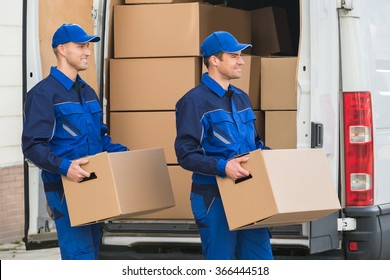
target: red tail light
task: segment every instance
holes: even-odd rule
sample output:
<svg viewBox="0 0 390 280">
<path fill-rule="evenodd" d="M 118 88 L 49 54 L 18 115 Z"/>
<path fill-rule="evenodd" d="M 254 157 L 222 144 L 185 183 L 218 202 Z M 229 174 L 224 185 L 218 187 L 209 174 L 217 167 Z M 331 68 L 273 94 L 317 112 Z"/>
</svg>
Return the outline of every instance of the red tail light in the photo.
<svg viewBox="0 0 390 280">
<path fill-rule="evenodd" d="M 370 92 L 344 92 L 343 96 L 344 100 L 344 139 L 345 161 L 345 172 L 346 206 L 364 206 L 373 205 L 374 201 L 373 195 L 374 193 L 373 140 L 372 111 L 371 97 Z"/>
</svg>

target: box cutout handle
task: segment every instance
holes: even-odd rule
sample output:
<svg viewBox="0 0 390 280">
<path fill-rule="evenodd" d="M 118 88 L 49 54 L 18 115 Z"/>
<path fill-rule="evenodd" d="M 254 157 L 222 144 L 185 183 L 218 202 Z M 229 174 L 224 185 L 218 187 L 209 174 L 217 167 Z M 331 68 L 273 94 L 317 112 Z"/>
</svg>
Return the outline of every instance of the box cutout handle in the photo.
<svg viewBox="0 0 390 280">
<path fill-rule="evenodd" d="M 249 154 L 249 152 L 247 153 L 239 154 L 232 157 L 231 159 L 233 159 L 245 156 Z"/>
<path fill-rule="evenodd" d="M 253 177 L 250 173 L 248 176 L 243 177 L 236 180 L 234 180 L 235 184 L 237 184 L 252 178 Z M 233 159 L 245 156 L 249 154 L 250 153 L 245 153 L 237 155 L 232 158 Z"/>
<path fill-rule="evenodd" d="M 96 172 L 91 172 L 89 177 L 86 177 L 80 181 L 80 183 L 91 180 L 97 179 L 97 177 L 95 173 Z"/>
<path fill-rule="evenodd" d="M 254 177 L 250 174 L 248 176 L 242 177 L 234 181 L 236 185 L 237 184 L 238 184 L 242 182 L 250 179 Z"/>
</svg>

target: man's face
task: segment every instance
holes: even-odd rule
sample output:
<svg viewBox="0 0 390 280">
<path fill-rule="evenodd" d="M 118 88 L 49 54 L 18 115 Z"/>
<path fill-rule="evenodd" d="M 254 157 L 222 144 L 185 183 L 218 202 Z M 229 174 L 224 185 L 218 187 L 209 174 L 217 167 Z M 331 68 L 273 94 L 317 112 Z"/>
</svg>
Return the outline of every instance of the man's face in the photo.
<svg viewBox="0 0 390 280">
<path fill-rule="evenodd" d="M 217 68 L 217 70 L 220 74 L 222 76 L 226 79 L 230 80 L 231 79 L 236 79 L 240 78 L 242 74 L 241 71 L 241 67 L 245 64 L 241 56 L 241 52 L 237 52 L 235 53 L 223 53 L 221 59 L 218 59 Z"/>
<path fill-rule="evenodd" d="M 69 66 L 73 68 L 78 71 L 82 71 L 87 69 L 88 67 L 88 58 L 91 54 L 91 52 L 89 48 L 89 43 L 78 43 L 70 42 L 63 45 L 66 60 Z"/>
</svg>

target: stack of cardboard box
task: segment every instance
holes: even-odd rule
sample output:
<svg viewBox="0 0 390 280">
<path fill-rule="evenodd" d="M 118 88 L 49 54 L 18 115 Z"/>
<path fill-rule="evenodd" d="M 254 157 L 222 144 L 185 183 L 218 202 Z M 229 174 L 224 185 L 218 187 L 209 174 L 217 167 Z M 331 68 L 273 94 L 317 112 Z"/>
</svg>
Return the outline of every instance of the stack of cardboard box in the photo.
<svg viewBox="0 0 390 280">
<path fill-rule="evenodd" d="M 267 7 L 251 11 L 252 42 L 253 46 L 252 50 L 252 54 L 261 56 L 260 101 L 261 112 L 265 115 L 265 130 L 263 135 L 266 145 L 274 149 L 292 149 L 296 148 L 296 112 L 297 108 L 296 83 L 297 57 L 292 56 L 293 50 L 286 11 L 284 9 L 276 7 Z"/>
<path fill-rule="evenodd" d="M 270 6 L 268 7 L 250 11 L 251 23 L 251 42 L 253 46 L 251 49 L 251 55 L 244 55 L 243 57 L 245 64 L 242 70 L 242 78 L 230 82 L 240 88 L 249 94 L 257 120 L 256 119 L 257 128 L 261 136 L 265 141 L 266 145 L 274 149 L 283 149 L 296 148 L 296 112 L 297 108 L 296 85 L 297 56 L 292 56 L 293 50 L 286 11 L 284 9 Z M 208 71 L 204 66 L 202 72 Z"/>
<path fill-rule="evenodd" d="M 296 75 L 297 57 L 272 57 L 268 58 L 262 58 L 261 65 L 261 108 L 265 113 L 265 144 L 273 149 L 292 149 L 296 148 L 296 126 L 297 128 L 296 119 L 297 102 L 296 89 Z"/>
<path fill-rule="evenodd" d="M 171 219 L 192 219 L 192 214 L 189 202 L 189 193 L 191 185 L 191 172 L 184 170 L 178 165 L 174 149 L 174 141 L 176 136 L 175 115 L 175 104 L 187 91 L 194 87 L 200 82 L 201 74 L 201 60 L 199 47 L 202 41 L 213 31 L 224 30 L 231 32 L 239 40 L 243 42 L 250 42 L 250 16 L 249 12 L 226 7 L 216 6 L 188 0 L 126 0 L 127 5 L 119 5 L 114 7 L 114 57 L 110 62 L 110 94 L 109 98 L 110 122 L 110 133 L 114 141 L 125 144 L 131 149 L 141 149 L 155 147 L 162 147 L 165 153 L 176 203 L 176 207 L 156 213 L 140 217 Z"/>
<path fill-rule="evenodd" d="M 296 83 L 297 58 L 292 56 L 293 50 L 289 28 L 287 15 L 284 9 L 276 7 L 267 7 L 251 11 L 252 45 L 253 43 L 252 54 L 261 55 L 261 76 L 260 97 L 261 111 L 265 113 L 265 144 L 273 149 L 283 149 L 296 148 L 296 112 L 297 108 Z"/>
<path fill-rule="evenodd" d="M 274 55 L 284 55 L 293 53 L 289 36 L 287 18 L 283 9 L 269 7 L 253 11 L 247 11 L 221 6 L 216 6 L 192 0 L 125 0 L 126 5 L 114 6 L 114 57 L 110 62 L 110 92 L 109 99 L 110 121 L 110 133 L 115 141 L 125 144 L 131 149 L 162 147 L 165 153 L 176 201 L 176 207 L 147 216 L 153 218 L 181 219 L 192 218 L 189 199 L 179 199 L 188 196 L 191 183 L 191 174 L 178 166 L 174 148 L 175 132 L 175 104 L 185 93 L 199 83 L 203 72 L 207 71 L 202 65 L 199 47 L 205 38 L 214 31 L 223 30 L 230 32 L 242 43 L 254 43 L 250 55 L 242 55 L 245 62 L 242 78 L 231 82 L 249 94 L 257 119 L 257 128 L 268 146 L 274 149 L 283 148 L 295 148 L 295 137 L 289 130 L 295 130 L 296 100 L 295 85 L 296 57 L 270 57 Z M 286 122 L 280 119 L 286 116 Z"/>
</svg>

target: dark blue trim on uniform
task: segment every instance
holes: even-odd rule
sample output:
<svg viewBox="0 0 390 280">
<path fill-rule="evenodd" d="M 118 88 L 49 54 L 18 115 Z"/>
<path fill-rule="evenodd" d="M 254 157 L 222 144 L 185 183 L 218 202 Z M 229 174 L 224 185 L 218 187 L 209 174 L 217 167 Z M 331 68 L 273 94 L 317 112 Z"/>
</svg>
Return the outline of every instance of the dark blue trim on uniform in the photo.
<svg viewBox="0 0 390 280">
<path fill-rule="evenodd" d="M 191 192 L 201 195 L 208 195 L 214 197 L 220 197 L 220 193 L 218 187 L 214 185 L 200 185 L 192 184 L 191 188 Z"/>
</svg>

